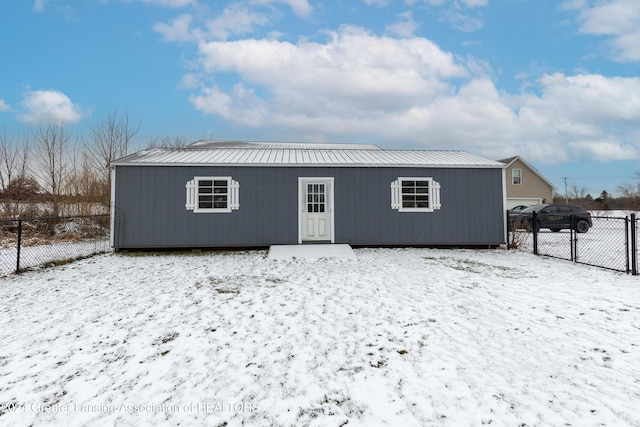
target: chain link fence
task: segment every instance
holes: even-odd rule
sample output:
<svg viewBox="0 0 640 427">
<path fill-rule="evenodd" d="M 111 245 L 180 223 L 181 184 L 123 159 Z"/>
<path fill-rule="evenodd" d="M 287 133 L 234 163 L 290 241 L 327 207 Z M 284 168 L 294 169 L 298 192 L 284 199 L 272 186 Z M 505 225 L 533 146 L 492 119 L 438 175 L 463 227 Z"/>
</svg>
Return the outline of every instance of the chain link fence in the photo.
<svg viewBox="0 0 640 427">
<path fill-rule="evenodd" d="M 80 216 L 0 220 L 0 276 L 23 271 L 29 269 L 63 263 L 111 250 L 109 237 L 110 223 L 110 215 L 90 215 Z"/>
<path fill-rule="evenodd" d="M 509 230 L 509 242 L 518 242 L 522 246 L 531 248 L 535 254 L 568 260 L 574 262 L 637 275 L 637 265 L 638 253 L 637 249 L 638 233 L 637 219 L 634 213 L 629 216 L 591 216 L 593 226 L 585 233 L 576 232 L 575 227 L 554 231 L 544 228 L 532 230 L 530 226 L 515 226 L 511 224 Z M 573 215 L 564 222 L 576 225 L 576 219 Z M 533 224 L 536 221 L 534 212 Z"/>
</svg>

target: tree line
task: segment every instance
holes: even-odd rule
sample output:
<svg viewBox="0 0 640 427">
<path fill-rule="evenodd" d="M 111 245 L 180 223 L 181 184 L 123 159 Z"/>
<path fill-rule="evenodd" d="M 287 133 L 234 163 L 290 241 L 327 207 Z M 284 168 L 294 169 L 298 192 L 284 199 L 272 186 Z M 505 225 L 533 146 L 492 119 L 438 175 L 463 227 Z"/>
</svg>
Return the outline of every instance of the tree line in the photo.
<svg viewBox="0 0 640 427">
<path fill-rule="evenodd" d="M 571 185 L 566 194 L 562 195 L 554 193 L 554 203 L 562 204 L 566 203 L 581 206 L 589 210 L 621 210 L 640 211 L 640 172 L 636 172 L 635 183 L 625 183 L 616 187 L 617 195 L 613 195 L 604 190 L 595 198 L 588 193 L 585 186 Z"/>
<path fill-rule="evenodd" d="M 98 214 L 109 212 L 111 185 L 111 174 L 108 167 L 113 160 L 125 156 L 131 152 L 135 138 L 139 132 L 141 123 L 131 123 L 128 114 L 120 114 L 116 111 L 91 123 L 88 139 L 73 135 L 63 122 L 55 121 L 42 122 L 28 130 L 21 136 L 8 136 L 4 130 L 0 135 L 0 218 L 7 218 Z M 148 140 L 147 147 L 181 147 L 187 145 L 187 139 L 166 137 Z"/>
</svg>

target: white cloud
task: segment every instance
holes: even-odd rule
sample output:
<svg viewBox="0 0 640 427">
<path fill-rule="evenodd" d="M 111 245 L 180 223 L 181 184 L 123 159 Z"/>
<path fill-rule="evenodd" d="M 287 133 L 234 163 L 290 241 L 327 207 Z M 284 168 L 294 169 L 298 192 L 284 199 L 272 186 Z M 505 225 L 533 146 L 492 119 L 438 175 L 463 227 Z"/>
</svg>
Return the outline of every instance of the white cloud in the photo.
<svg viewBox="0 0 640 427">
<path fill-rule="evenodd" d="M 369 6 L 378 6 L 380 7 L 385 6 L 391 2 L 391 0 L 363 0 L 364 3 Z"/>
<path fill-rule="evenodd" d="M 484 7 L 488 5 L 488 0 L 462 0 L 460 1 L 468 7 Z"/>
<path fill-rule="evenodd" d="M 217 18 L 208 20 L 203 23 L 206 29 L 192 26 L 194 16 L 187 14 L 180 15 L 169 24 L 163 23 L 156 23 L 153 28 L 157 32 L 161 34 L 166 41 L 185 41 L 226 40 L 232 36 L 244 35 L 253 32 L 255 26 L 264 25 L 268 23 L 268 19 L 264 16 L 258 13 L 252 11 L 241 5 L 236 4 L 228 7 Z"/>
<path fill-rule="evenodd" d="M 359 28 L 343 27 L 339 31 L 330 33 L 326 44 L 301 41 L 297 44 L 272 40 L 249 40 L 202 43 L 200 47 L 202 65 L 208 73 L 225 72 L 238 73 L 244 83 L 235 85 L 229 93 L 217 86 L 203 89 L 201 93 L 190 98 L 196 108 L 208 114 L 217 114 L 229 120 L 258 127 L 276 125 L 305 128 L 306 132 L 345 134 L 353 132 L 367 132 L 396 117 L 413 116 L 415 107 L 450 91 L 451 87 L 446 79 L 467 77 L 466 69 L 455 62 L 453 56 L 442 51 L 433 43 L 423 38 L 399 39 L 374 36 Z M 258 96 L 255 87 L 268 96 Z"/>
<path fill-rule="evenodd" d="M 453 28 L 465 32 L 472 32 L 484 27 L 484 18 L 478 10 L 472 11 L 469 9 L 484 7 L 488 5 L 488 0 L 405 0 L 405 3 L 410 6 L 419 3 L 427 4 L 432 7 L 440 8 L 438 14 L 440 21 L 450 23 Z M 366 4 L 371 1 L 376 2 L 376 0 L 365 0 Z"/>
<path fill-rule="evenodd" d="M 450 9 L 443 12 L 440 19 L 444 22 L 450 23 L 454 29 L 466 32 L 471 32 L 476 31 L 483 27 L 484 27 L 484 19 L 480 16 L 474 16 L 467 13 L 464 13 L 457 9 Z"/>
<path fill-rule="evenodd" d="M 535 144 L 545 146 L 557 146 L 562 154 L 558 159 L 553 159 L 557 163 L 570 157 L 589 158 L 602 161 L 637 159 L 640 153 L 640 138 L 636 136 L 635 125 L 640 119 L 640 78 L 621 78 L 590 74 L 567 76 L 558 73 L 544 76 L 538 80 L 542 92 L 539 96 L 529 95 L 519 95 L 512 104 L 518 109 L 519 134 L 523 137 L 528 137 Z M 536 160 L 552 163 L 551 158 L 544 156 Z"/>
<path fill-rule="evenodd" d="M 157 23 L 152 27 L 155 31 L 161 34 L 166 41 L 186 41 L 193 40 L 197 38 L 192 32 L 190 27 L 192 20 L 192 16 L 188 14 L 183 14 L 174 19 L 171 24 L 161 23 Z"/>
<path fill-rule="evenodd" d="M 462 148 L 493 158 L 502 158 L 517 153 L 538 163 L 560 163 L 569 159 L 590 158 L 601 160 L 640 158 L 640 138 L 635 126 L 640 120 L 640 78 L 616 78 L 593 74 L 567 75 L 559 74 L 543 75 L 530 89 L 538 92 L 511 94 L 499 91 L 487 75 L 487 67 L 472 60 L 462 63 L 427 39 L 416 37 L 399 39 L 373 35 L 360 28 L 346 26 L 329 34 L 325 43 L 302 41 L 295 44 L 276 40 L 247 40 L 201 43 L 199 47 L 203 74 L 213 79 L 219 73 L 236 74 L 238 81 L 231 85 L 218 81 L 214 87 L 199 81 L 198 90 L 189 98 L 196 108 L 206 114 L 217 115 L 231 122 L 258 128 L 290 129 L 301 135 L 313 135 L 318 139 L 332 139 L 352 136 L 372 141 L 395 141 L 404 146 L 411 144 L 428 148 Z M 190 87 L 196 87 L 195 74 L 188 77 Z"/>
<path fill-rule="evenodd" d="M 494 158 L 499 156 L 494 155 L 509 141 L 514 141 L 513 137 L 517 130 L 517 116 L 504 102 L 500 94 L 490 80 L 483 78 L 470 80 L 459 88 L 457 92 L 443 94 L 429 102 L 414 106 L 411 116 L 404 117 L 402 125 L 415 134 L 412 139 L 416 142 L 422 142 L 428 145 L 438 147 L 459 146 Z"/>
<path fill-rule="evenodd" d="M 201 76 L 200 76 L 196 73 L 188 73 L 184 75 L 183 76 L 179 85 L 181 88 L 188 89 L 198 89 L 201 85 L 200 80 Z"/>
<path fill-rule="evenodd" d="M 307 0 L 249 0 L 251 4 L 262 5 L 270 5 L 276 3 L 283 3 L 288 5 L 293 10 L 296 15 L 303 17 L 308 17 L 313 13 L 313 8 Z"/>
<path fill-rule="evenodd" d="M 8 104 L 2 99 L 0 99 L 0 112 L 8 111 L 11 109 L 9 104 Z"/>
<path fill-rule="evenodd" d="M 638 157 L 638 147 L 629 144 L 607 139 L 603 140 L 593 139 L 595 140 L 580 141 L 569 143 L 573 151 L 583 153 L 587 157 L 594 159 L 607 161 L 616 160 L 624 160 L 633 159 Z"/>
<path fill-rule="evenodd" d="M 423 3 L 427 4 L 431 6 L 437 6 L 450 5 L 457 8 L 462 7 L 483 7 L 488 5 L 488 0 L 405 0 L 405 4 L 412 5 L 418 3 Z M 369 3 L 371 1 L 375 2 L 377 0 L 365 0 L 365 3 Z"/>
<path fill-rule="evenodd" d="M 138 0 L 144 4 L 157 5 L 172 8 L 179 8 L 197 4 L 197 0 Z"/>
<path fill-rule="evenodd" d="M 582 1 L 564 4 L 566 9 L 579 10 L 578 19 L 580 23 L 580 33 L 606 36 L 610 36 L 610 43 L 616 52 L 615 57 L 621 61 L 640 61 L 640 43 L 636 42 L 640 39 L 640 2 L 636 0 L 612 0 L 603 2 L 599 2 L 592 7 Z"/>
<path fill-rule="evenodd" d="M 395 23 L 391 24 L 386 27 L 386 31 L 391 34 L 401 37 L 413 37 L 415 33 L 419 26 L 413 19 L 412 12 L 408 11 L 398 15 L 398 18 Z"/>
<path fill-rule="evenodd" d="M 433 6 L 440 6 L 444 4 L 448 0 L 405 0 L 405 3 L 410 6 L 415 4 L 418 3 L 422 3 L 427 4 Z M 367 2 L 367 0 L 364 1 Z"/>
<path fill-rule="evenodd" d="M 562 2 L 560 6 L 562 10 L 579 10 L 588 6 L 588 1 L 590 0 L 567 0 Z"/>
<path fill-rule="evenodd" d="M 517 153 L 539 163 L 554 164 L 577 158 L 587 158 L 601 161 L 634 159 L 640 157 L 640 141 L 634 125 L 640 120 L 640 98 L 629 93 L 640 94 L 640 78 L 623 79 L 592 75 L 565 76 L 557 74 L 543 77 L 538 81 L 541 95 L 523 94 L 513 95 L 499 92 L 490 80 L 482 78 L 473 78 L 461 86 L 456 93 L 442 95 L 423 105 L 416 105 L 411 116 L 396 116 L 397 126 L 390 126 L 409 141 L 413 134 L 425 135 L 430 146 L 443 147 L 451 145 L 473 151 L 490 158 L 501 158 Z M 402 129 L 407 129 L 407 135 L 402 135 Z"/>
<path fill-rule="evenodd" d="M 202 111 L 206 114 L 218 115 L 236 122 L 251 126 L 260 121 L 265 119 L 268 115 L 266 102 L 258 98 L 254 93 L 252 89 L 247 88 L 242 84 L 235 84 L 230 95 L 225 93 L 215 86 L 211 88 L 203 88 L 201 95 L 194 95 L 189 98 L 196 108 Z"/>
<path fill-rule="evenodd" d="M 429 40 L 418 38 L 397 40 L 387 37 L 375 37 L 358 28 L 344 26 L 340 31 L 330 33 L 330 40 L 325 44 L 306 42 L 302 41 L 297 44 L 272 40 L 249 40 L 202 43 L 200 47 L 202 65 L 207 72 L 237 72 L 247 84 L 264 88 L 270 93 L 276 109 L 286 114 L 301 115 L 316 115 L 319 110 L 339 116 L 348 116 L 351 112 L 372 109 L 391 112 L 408 108 L 415 102 L 426 97 L 432 97 L 448 89 L 448 85 L 439 79 L 466 76 L 466 70 L 455 62 L 452 55 L 443 52 Z"/>
<path fill-rule="evenodd" d="M 212 114 L 221 116 L 228 119 L 232 119 L 232 108 L 233 101 L 231 97 L 214 86 L 211 88 L 203 88 L 200 95 L 192 95 L 189 99 L 197 109 L 202 111 L 206 114 Z"/>
<path fill-rule="evenodd" d="M 640 3 L 634 0 L 610 0 L 612 1 L 599 3 L 592 7 L 586 7 L 580 12 L 579 17 L 582 23 L 581 31 L 593 34 L 618 34 L 625 31 L 637 29 L 640 25 Z"/>
<path fill-rule="evenodd" d="M 47 0 L 35 0 L 33 8 L 33 11 L 38 12 L 44 12 L 46 4 L 49 1 Z"/>
<path fill-rule="evenodd" d="M 44 121 L 57 121 L 67 123 L 74 123 L 89 115 L 89 112 L 78 105 L 72 103 L 68 96 L 61 92 L 52 90 L 27 91 L 21 104 L 24 111 L 20 118 L 25 122 L 31 124 L 37 124 Z"/>
<path fill-rule="evenodd" d="M 362 28 L 349 26 L 326 32 L 326 40 L 313 42 L 303 39 L 295 43 L 273 39 L 230 39 L 253 32 L 256 26 L 268 24 L 265 17 L 237 4 L 229 7 L 215 19 L 202 22 L 195 28 L 192 15 L 182 15 L 169 24 L 159 24 L 154 28 L 168 40 L 198 42 L 200 69 L 190 69 L 181 82 L 182 88 L 192 91 L 189 101 L 203 114 L 219 116 L 230 122 L 256 128 L 290 130 L 299 135 L 311 135 L 317 140 L 355 137 L 389 145 L 389 141 L 429 148 L 447 148 L 466 149 L 490 158 L 503 158 L 516 153 L 538 163 L 558 163 L 577 158 L 604 160 L 640 158 L 640 137 L 635 124 L 640 122 L 640 78 L 619 78 L 587 73 L 573 75 L 553 74 L 527 78 L 521 93 L 500 92 L 489 77 L 495 74 L 488 63 L 471 58 L 463 59 L 442 50 L 431 41 L 414 35 L 417 27 L 411 11 L 398 15 L 397 21 L 386 28 L 388 36 L 374 35 Z M 487 1 L 467 1 L 425 0 L 429 5 L 442 7 L 440 17 L 462 30 L 471 31 L 482 26 L 483 20 L 467 14 L 464 8 L 487 6 Z M 601 19 L 597 28 L 594 21 L 584 18 L 584 31 L 608 31 L 617 26 Z M 581 0 L 573 0 L 562 5 L 567 10 L 585 5 Z M 252 0 L 252 4 L 270 5 L 272 0 Z M 372 4 L 378 0 L 362 0 Z M 624 18 L 618 25 L 626 26 Z M 619 43 L 626 39 L 619 35 Z"/>
<path fill-rule="evenodd" d="M 266 25 L 268 21 L 266 17 L 258 13 L 251 11 L 245 7 L 240 5 L 232 5 L 226 8 L 220 16 L 215 19 L 208 21 L 206 25 L 209 33 L 214 39 L 221 40 L 225 40 L 232 35 L 241 35 L 251 33 L 256 25 Z"/>
<path fill-rule="evenodd" d="M 280 0 L 289 5 L 294 11 L 297 15 L 302 16 L 310 16 L 314 10 L 307 0 Z"/>
<path fill-rule="evenodd" d="M 640 78 L 607 77 L 602 75 L 589 74 L 570 76 L 558 73 L 551 75 L 546 75 L 541 78 L 540 82 L 544 89 L 543 96 L 546 107 L 556 110 L 556 113 L 573 120 L 583 120 L 590 123 L 603 124 L 614 121 L 624 122 L 631 121 L 640 121 Z"/>
</svg>

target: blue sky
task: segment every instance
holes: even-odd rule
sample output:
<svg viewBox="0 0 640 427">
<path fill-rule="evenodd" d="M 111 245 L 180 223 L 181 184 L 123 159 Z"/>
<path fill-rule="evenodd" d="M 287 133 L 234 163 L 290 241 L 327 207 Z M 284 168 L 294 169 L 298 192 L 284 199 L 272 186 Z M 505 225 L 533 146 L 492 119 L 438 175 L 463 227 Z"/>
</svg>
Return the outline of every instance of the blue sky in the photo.
<svg viewBox="0 0 640 427">
<path fill-rule="evenodd" d="M 640 166 L 640 7 L 638 0 L 322 0 L 256 0 L 234 1 L 179 0 L 5 0 L 0 7 L 0 129 L 10 135 L 22 134 L 42 121 L 60 120 L 78 137 L 88 138 L 90 125 L 116 111 L 141 125 L 136 144 L 142 149 L 151 138 L 224 139 L 286 141 L 373 143 L 388 149 L 461 149 L 493 160 L 521 154 L 564 193 L 564 176 L 570 185 L 583 186 L 596 198 L 603 189 L 613 193 L 620 184 L 633 183 Z"/>
</svg>

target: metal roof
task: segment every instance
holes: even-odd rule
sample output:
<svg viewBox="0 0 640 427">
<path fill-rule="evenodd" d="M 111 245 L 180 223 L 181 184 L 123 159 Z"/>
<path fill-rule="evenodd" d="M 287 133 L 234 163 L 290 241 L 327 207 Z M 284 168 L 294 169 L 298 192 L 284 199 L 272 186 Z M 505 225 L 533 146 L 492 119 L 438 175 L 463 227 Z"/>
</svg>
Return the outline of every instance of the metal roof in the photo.
<svg viewBox="0 0 640 427">
<path fill-rule="evenodd" d="M 227 141 L 201 140 L 187 146 L 187 148 L 213 148 L 218 149 L 222 148 L 237 149 L 320 149 L 355 150 L 381 150 L 381 148 L 372 144 L 342 144 L 320 143 L 283 142 L 266 142 L 244 141 Z"/>
<path fill-rule="evenodd" d="M 112 162 L 111 166 L 243 166 L 300 167 L 430 167 L 445 168 L 449 167 L 466 168 L 505 168 L 503 163 L 486 159 L 461 151 L 392 150 L 374 149 L 341 149 L 340 145 L 324 144 L 318 145 L 331 147 L 330 149 L 318 148 L 274 148 L 279 144 L 263 147 L 261 142 L 259 148 L 210 148 L 191 148 L 161 149 L 159 148 L 144 150 Z"/>
</svg>

